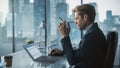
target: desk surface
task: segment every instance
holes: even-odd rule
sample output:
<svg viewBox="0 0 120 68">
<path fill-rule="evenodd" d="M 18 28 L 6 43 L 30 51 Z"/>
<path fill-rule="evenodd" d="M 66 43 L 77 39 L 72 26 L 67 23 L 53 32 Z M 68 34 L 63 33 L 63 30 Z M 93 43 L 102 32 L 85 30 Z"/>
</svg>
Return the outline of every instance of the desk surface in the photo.
<svg viewBox="0 0 120 68">
<path fill-rule="evenodd" d="M 9 54 L 13 56 L 12 63 L 12 68 L 68 68 L 69 66 L 69 65 L 66 60 L 65 57 L 59 57 L 60 61 L 59 59 L 57 62 L 53 63 L 37 62 L 33 62 L 33 61 L 30 57 L 25 50 L 23 50 L 12 54 Z M 51 55 L 51 58 L 56 58 L 56 57 L 52 57 Z M 57 57 L 57 58 L 58 58 L 58 57 Z"/>
</svg>

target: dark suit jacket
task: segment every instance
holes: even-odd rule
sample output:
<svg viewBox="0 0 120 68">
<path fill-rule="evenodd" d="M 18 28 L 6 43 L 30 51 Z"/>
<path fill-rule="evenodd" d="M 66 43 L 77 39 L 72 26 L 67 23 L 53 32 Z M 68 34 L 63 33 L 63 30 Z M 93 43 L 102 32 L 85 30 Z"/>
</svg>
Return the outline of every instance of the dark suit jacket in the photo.
<svg viewBox="0 0 120 68">
<path fill-rule="evenodd" d="M 107 48 L 106 41 L 105 37 L 103 33 L 98 27 L 97 23 L 94 23 L 91 27 L 86 33 L 81 41 L 79 45 L 79 48 L 75 50 L 73 50 L 69 36 L 65 37 L 61 40 L 61 45 L 62 43 L 64 53 L 70 65 L 75 65 L 75 68 L 101 68 L 103 65 L 105 58 Z"/>
</svg>

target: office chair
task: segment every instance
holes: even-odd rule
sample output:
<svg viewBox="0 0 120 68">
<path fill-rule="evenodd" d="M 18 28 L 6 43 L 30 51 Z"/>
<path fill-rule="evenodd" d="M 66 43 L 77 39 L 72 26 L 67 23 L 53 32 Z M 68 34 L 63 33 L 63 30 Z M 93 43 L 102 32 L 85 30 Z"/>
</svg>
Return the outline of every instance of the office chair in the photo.
<svg viewBox="0 0 120 68">
<path fill-rule="evenodd" d="M 105 64 L 104 62 L 103 68 L 113 68 L 114 61 L 116 53 L 118 41 L 118 33 L 115 31 L 109 31 L 107 35 L 107 43 L 108 47 L 106 55 Z"/>
</svg>

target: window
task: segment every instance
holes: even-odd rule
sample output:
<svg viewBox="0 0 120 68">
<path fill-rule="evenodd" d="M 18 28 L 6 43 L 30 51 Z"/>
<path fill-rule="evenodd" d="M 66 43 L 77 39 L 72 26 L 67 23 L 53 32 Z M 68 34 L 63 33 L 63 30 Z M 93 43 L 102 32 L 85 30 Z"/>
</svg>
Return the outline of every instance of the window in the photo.
<svg viewBox="0 0 120 68">
<path fill-rule="evenodd" d="M 73 6 L 80 4 L 80 0 L 79 3 L 77 3 L 77 0 L 73 1 L 73 2 L 77 4 L 74 5 L 70 4 L 72 3 L 72 1 L 66 0 L 68 1 L 64 0 L 59 1 L 53 0 L 46 0 L 46 14 L 47 24 L 45 24 L 45 11 L 44 0 L 3 0 L 5 1 L 0 1 L 0 29 L 1 35 L 0 33 L 1 47 L 0 52 L 7 50 L 5 54 L 12 53 L 13 49 L 14 51 L 18 51 L 22 49 L 23 49 L 22 45 L 26 44 L 26 40 L 33 40 L 38 42 L 42 45 L 45 45 L 45 25 L 47 25 L 47 43 L 48 41 L 47 45 L 53 45 L 60 46 L 60 36 L 57 29 L 58 23 L 56 22 L 61 22 L 58 19 L 58 17 L 62 17 L 63 19 L 68 21 L 72 24 L 73 24 L 73 29 L 71 31 L 71 38 L 74 38 L 73 41 L 74 44 L 76 44 L 80 41 L 77 41 L 78 39 L 74 37 L 74 34 L 72 34 L 73 32 L 78 34 L 78 37 L 80 37 L 80 33 L 77 33 L 78 30 L 77 29 L 73 23 L 73 20 L 69 20 L 72 19 L 73 19 L 71 9 L 72 11 Z M 8 50 L 8 46 L 9 48 L 11 50 Z M 62 6 L 63 8 L 61 8 L 61 4 Z M 1 6 L 5 6 L 4 8 Z M 70 11 L 69 9 L 70 6 Z M 64 10 L 66 11 L 63 11 Z"/>
<path fill-rule="evenodd" d="M 117 6 L 119 6 L 120 0 L 104 0 L 106 1 L 96 0 L 46 0 L 46 14 L 45 12 L 45 0 L 0 0 L 0 45 L 0 57 L 1 55 L 5 55 L 13 52 L 13 44 L 14 42 L 15 51 L 18 51 L 23 49 L 22 45 L 27 44 L 26 40 L 32 40 L 40 44 L 40 46 L 44 46 L 45 44 L 45 39 L 47 36 L 47 43 L 48 47 L 55 47 L 62 48 L 60 42 L 61 37 L 57 29 L 59 22 L 61 22 L 59 19 L 59 17 L 61 17 L 65 20 L 69 22 L 71 27 L 70 38 L 72 38 L 72 43 L 74 48 L 75 47 L 76 48 L 79 43 L 81 36 L 81 31 L 79 31 L 74 23 L 74 15 L 72 11 L 72 10 L 76 5 L 80 5 L 81 3 L 81 1 L 84 3 L 82 4 L 89 3 L 95 7 L 96 11 L 96 17 L 95 22 L 97 22 L 104 33 L 106 35 L 109 30 L 116 30 L 120 35 L 120 31 L 117 29 L 120 29 L 120 11 Z M 117 65 L 119 64 L 118 60 L 119 58 L 120 42 L 120 38 L 119 40 L 119 44 L 117 53 L 116 58 L 115 65 Z M 47 31 L 45 34 L 45 24 L 47 27 Z M 75 35 L 76 33 L 77 37 L 75 37 Z M 112 4 L 108 4 L 108 2 L 110 3 Z M 12 10 L 12 6 L 14 6 L 13 8 Z M 14 36 L 13 38 L 13 34 L 14 32 Z M 4 5 L 4 9 L 3 7 Z M 14 26 L 14 30 L 13 28 Z M 4 50 L 4 54 L 3 52 Z M 45 16 L 46 15 L 46 18 Z"/>
</svg>

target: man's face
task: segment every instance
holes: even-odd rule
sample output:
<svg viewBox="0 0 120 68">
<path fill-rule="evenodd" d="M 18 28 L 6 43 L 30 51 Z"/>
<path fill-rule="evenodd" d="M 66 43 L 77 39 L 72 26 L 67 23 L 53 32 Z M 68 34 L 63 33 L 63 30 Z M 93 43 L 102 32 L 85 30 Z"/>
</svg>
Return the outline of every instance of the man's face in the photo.
<svg viewBox="0 0 120 68">
<path fill-rule="evenodd" d="M 84 29 L 85 23 L 85 19 L 84 21 L 83 17 L 81 17 L 81 14 L 80 16 L 78 12 L 75 12 L 75 21 L 77 25 L 80 30 Z"/>
</svg>

